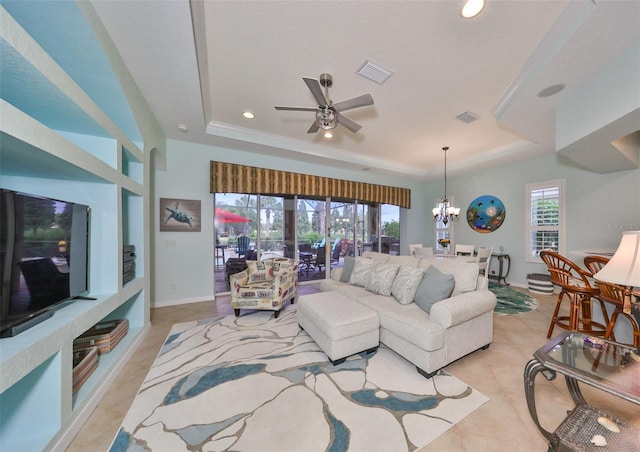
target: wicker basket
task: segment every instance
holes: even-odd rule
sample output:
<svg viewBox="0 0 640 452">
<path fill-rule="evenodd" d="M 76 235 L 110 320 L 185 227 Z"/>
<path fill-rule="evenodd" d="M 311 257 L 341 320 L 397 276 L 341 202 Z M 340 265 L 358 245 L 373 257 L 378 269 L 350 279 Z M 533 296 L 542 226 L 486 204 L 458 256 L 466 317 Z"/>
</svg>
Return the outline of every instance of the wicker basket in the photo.
<svg viewBox="0 0 640 452">
<path fill-rule="evenodd" d="M 529 291 L 535 293 L 549 295 L 553 294 L 553 285 L 551 281 L 551 276 L 547 274 L 532 273 L 527 275 L 528 287 Z"/>
<path fill-rule="evenodd" d="M 105 354 L 110 352 L 128 332 L 128 319 L 122 319 L 120 320 L 104 321 L 97 324 L 74 340 L 73 348 L 74 352 L 88 349 L 92 347 L 97 347 L 99 354 Z"/>
<path fill-rule="evenodd" d="M 90 347 L 84 350 L 74 351 L 73 356 L 73 374 L 72 392 L 75 393 L 85 382 L 98 366 L 98 351 L 97 347 Z"/>
</svg>

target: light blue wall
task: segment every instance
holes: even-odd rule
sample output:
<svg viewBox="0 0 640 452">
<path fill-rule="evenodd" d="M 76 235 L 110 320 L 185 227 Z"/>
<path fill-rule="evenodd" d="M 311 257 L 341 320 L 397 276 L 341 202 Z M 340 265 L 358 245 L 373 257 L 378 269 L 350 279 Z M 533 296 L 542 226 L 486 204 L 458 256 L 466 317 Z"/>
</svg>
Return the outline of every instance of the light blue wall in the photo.
<svg viewBox="0 0 640 452">
<path fill-rule="evenodd" d="M 432 203 L 431 196 L 426 200 L 424 190 L 425 184 L 405 178 L 375 175 L 367 172 L 353 171 L 304 163 L 291 160 L 178 141 L 167 140 L 166 170 L 155 170 L 153 200 L 156 219 L 154 223 L 155 253 L 154 305 L 159 306 L 184 302 L 208 300 L 212 298 L 214 285 L 213 262 L 214 237 L 213 230 L 213 196 L 209 191 L 209 175 L 210 161 L 216 160 L 350 180 L 354 180 L 411 189 L 413 209 L 401 209 L 401 245 L 403 254 L 408 253 L 408 243 L 421 242 L 426 235 L 431 241 L 431 235 L 425 234 L 432 222 L 423 206 Z M 163 214 L 158 209 L 160 198 L 201 200 L 202 232 L 159 232 L 159 223 Z"/>
<path fill-rule="evenodd" d="M 478 233 L 471 229 L 462 217 L 455 225 L 455 238 L 458 243 L 473 243 L 476 247 L 493 246 L 495 250 L 502 245 L 511 258 L 512 266 L 508 280 L 517 285 L 526 286 L 527 273 L 546 273 L 546 265 L 525 262 L 526 252 L 525 230 L 526 200 L 525 185 L 532 183 L 561 179 L 565 179 L 567 229 L 567 254 L 571 259 L 579 259 L 571 254 L 572 250 L 595 248 L 617 249 L 623 230 L 640 229 L 640 169 L 606 174 L 597 174 L 580 168 L 564 157 L 554 153 L 507 165 L 479 171 L 469 175 L 448 178 L 448 192 L 455 195 L 456 205 L 464 211 L 476 197 L 487 194 L 498 197 L 506 207 L 506 219 L 499 229 L 489 234 Z M 438 183 L 429 183 L 431 192 L 438 187 Z"/>
<path fill-rule="evenodd" d="M 640 169 L 601 175 L 582 169 L 560 155 L 551 154 L 462 176 L 448 177 L 448 189 L 464 212 L 471 201 L 483 194 L 494 195 L 503 201 L 507 211 L 506 220 L 500 228 L 490 234 L 480 234 L 471 229 L 462 217 L 455 225 L 455 238 L 458 243 L 472 243 L 476 246 L 503 246 L 511 257 L 512 265 L 508 280 L 513 284 L 526 287 L 527 273 L 547 272 L 544 264 L 525 263 L 525 184 L 564 178 L 566 183 L 567 251 L 592 248 L 616 248 L 623 230 L 640 229 Z M 402 255 L 407 253 L 408 243 L 422 243 L 426 246 L 433 245 L 433 223 L 429 212 L 434 200 L 442 193 L 442 180 L 424 183 L 401 178 L 388 177 L 303 163 L 290 160 L 183 142 L 168 140 L 166 170 L 155 171 L 155 190 L 153 201 L 157 213 L 159 197 L 199 199 L 202 205 L 202 233 L 159 232 L 160 214 L 156 215 L 155 230 L 155 306 L 210 299 L 213 293 L 213 209 L 212 196 L 209 192 L 209 161 L 218 160 L 270 168 L 404 187 L 412 189 L 412 210 L 400 209 L 403 228 Z"/>
</svg>

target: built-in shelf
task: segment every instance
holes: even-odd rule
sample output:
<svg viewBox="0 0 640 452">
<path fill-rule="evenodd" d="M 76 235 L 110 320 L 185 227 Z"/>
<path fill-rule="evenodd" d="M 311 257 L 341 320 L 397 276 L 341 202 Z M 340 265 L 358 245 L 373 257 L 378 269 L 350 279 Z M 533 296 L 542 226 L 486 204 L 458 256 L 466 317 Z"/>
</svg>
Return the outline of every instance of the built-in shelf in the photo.
<svg viewBox="0 0 640 452">
<path fill-rule="evenodd" d="M 87 205 L 91 208 L 89 243 L 89 296 L 96 299 L 68 301 L 57 306 L 52 317 L 14 337 L 0 339 L 0 450 L 49 450 L 65 448 L 149 330 L 149 304 L 145 276 L 147 194 L 143 152 L 94 101 L 68 74 L 21 25 L 29 23 L 30 9 L 18 3 L 0 7 L 0 61 L 3 67 L 0 82 L 0 187 Z M 98 367 L 76 393 L 72 393 L 74 339 L 100 321 L 127 318 L 129 325 L 128 333 L 110 353 L 100 356 Z M 122 244 L 134 244 L 136 248 L 136 278 L 126 284 L 122 283 Z M 67 12 L 82 21 L 89 11 L 80 12 L 74 4 Z M 20 23 L 11 17 L 11 12 L 20 15 Z M 46 24 L 54 32 L 62 27 Z"/>
</svg>

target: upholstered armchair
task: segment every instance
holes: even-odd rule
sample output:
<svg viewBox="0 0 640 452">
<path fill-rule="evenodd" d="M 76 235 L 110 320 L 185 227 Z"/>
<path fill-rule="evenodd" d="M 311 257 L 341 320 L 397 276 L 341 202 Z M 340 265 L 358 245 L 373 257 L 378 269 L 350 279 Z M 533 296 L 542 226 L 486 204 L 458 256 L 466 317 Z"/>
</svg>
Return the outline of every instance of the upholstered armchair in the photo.
<svg viewBox="0 0 640 452">
<path fill-rule="evenodd" d="M 230 276 L 230 286 L 231 300 L 235 315 L 239 317 L 241 309 L 265 310 L 275 311 L 275 319 L 279 316 L 280 310 L 289 299 L 292 305 L 297 291 L 299 262 L 293 259 L 283 258 L 275 258 L 261 261 L 247 261 L 247 268 L 243 271 Z"/>
</svg>

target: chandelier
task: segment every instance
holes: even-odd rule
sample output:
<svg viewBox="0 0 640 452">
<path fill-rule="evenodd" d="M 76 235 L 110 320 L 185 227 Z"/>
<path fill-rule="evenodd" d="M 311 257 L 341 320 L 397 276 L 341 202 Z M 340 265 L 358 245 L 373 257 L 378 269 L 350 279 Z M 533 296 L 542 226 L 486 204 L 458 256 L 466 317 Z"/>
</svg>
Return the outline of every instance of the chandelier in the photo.
<svg viewBox="0 0 640 452">
<path fill-rule="evenodd" d="M 446 180 L 447 176 L 446 165 L 446 152 L 450 147 L 444 147 L 442 148 L 445 152 L 444 179 L 444 195 L 440 202 L 440 207 L 436 207 L 432 209 L 432 212 L 435 222 L 442 221 L 446 225 L 450 221 L 457 221 L 460 212 L 460 208 L 452 206 L 447 197 L 447 193 Z"/>
</svg>

